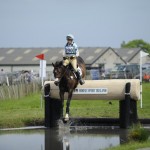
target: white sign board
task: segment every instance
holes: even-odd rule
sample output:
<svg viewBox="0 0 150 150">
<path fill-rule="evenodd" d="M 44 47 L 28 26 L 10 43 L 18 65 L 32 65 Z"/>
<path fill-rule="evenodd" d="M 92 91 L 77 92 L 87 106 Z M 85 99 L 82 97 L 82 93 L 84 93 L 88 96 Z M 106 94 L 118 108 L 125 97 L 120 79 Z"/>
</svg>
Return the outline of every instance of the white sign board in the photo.
<svg viewBox="0 0 150 150">
<path fill-rule="evenodd" d="M 40 60 L 40 69 L 39 73 L 41 78 L 47 77 L 46 76 L 46 60 Z"/>
<path fill-rule="evenodd" d="M 73 94 L 108 94 L 108 89 L 106 88 L 76 88 Z"/>
</svg>

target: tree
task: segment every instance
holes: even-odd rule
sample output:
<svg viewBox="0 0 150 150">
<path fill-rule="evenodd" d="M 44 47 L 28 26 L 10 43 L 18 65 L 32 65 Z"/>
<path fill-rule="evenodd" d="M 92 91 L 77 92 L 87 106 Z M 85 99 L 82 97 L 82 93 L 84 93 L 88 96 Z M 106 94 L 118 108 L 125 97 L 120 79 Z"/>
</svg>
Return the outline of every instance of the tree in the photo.
<svg viewBox="0 0 150 150">
<path fill-rule="evenodd" d="M 126 44 L 124 40 L 121 44 L 122 49 L 123 48 L 141 48 L 146 52 L 150 53 L 150 44 L 141 39 L 137 39 L 135 40 L 130 41 L 127 43 Z"/>
</svg>

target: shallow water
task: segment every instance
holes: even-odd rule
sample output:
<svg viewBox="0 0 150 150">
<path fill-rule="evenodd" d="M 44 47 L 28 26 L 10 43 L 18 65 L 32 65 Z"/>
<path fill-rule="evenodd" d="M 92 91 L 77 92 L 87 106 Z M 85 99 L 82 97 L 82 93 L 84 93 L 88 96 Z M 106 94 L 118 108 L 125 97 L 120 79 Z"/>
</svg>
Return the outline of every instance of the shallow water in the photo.
<svg viewBox="0 0 150 150">
<path fill-rule="evenodd" d="M 100 150 L 119 145 L 127 140 L 126 136 L 127 130 L 121 130 L 117 128 L 109 127 L 98 128 L 94 127 L 95 128 L 89 127 L 73 127 L 71 128 L 67 126 L 65 127 L 61 127 L 58 129 L 30 129 L 22 130 L 4 131 L 0 131 L 0 150 Z"/>
</svg>

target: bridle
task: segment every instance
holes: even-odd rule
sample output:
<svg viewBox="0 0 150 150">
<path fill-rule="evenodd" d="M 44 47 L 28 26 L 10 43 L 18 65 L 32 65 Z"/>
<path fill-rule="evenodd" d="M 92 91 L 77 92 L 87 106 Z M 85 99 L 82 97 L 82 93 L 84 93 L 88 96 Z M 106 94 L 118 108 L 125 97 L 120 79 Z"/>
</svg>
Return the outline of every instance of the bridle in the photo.
<svg viewBox="0 0 150 150">
<path fill-rule="evenodd" d="M 63 74 L 59 77 L 56 77 L 60 79 L 58 80 L 61 80 L 63 78 L 67 71 L 67 68 L 66 68 Z M 63 66 L 59 67 L 54 67 L 54 69 L 57 68 L 55 69 L 59 68 L 62 68 Z M 61 72 L 59 70 L 58 72 L 61 74 Z"/>
</svg>

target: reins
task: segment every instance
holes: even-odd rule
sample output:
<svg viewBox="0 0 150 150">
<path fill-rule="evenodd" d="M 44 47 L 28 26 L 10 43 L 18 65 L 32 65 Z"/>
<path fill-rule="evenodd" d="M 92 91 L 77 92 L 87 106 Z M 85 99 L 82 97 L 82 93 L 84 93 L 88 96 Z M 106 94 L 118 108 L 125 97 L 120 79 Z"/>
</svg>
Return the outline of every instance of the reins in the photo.
<svg viewBox="0 0 150 150">
<path fill-rule="evenodd" d="M 58 79 L 60 79 L 61 82 L 61 80 L 64 76 L 66 73 L 68 69 L 68 65 L 64 72 L 62 76 Z"/>
</svg>

